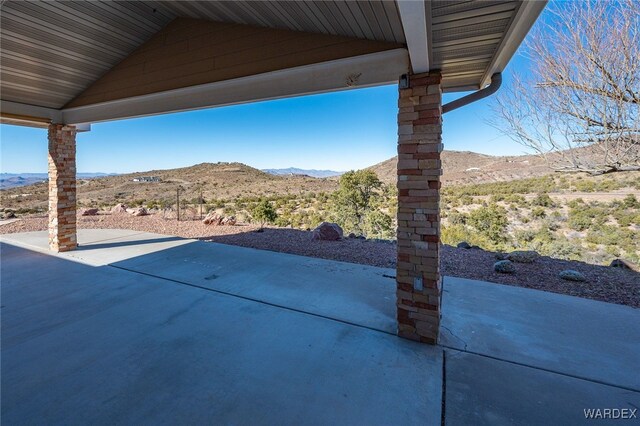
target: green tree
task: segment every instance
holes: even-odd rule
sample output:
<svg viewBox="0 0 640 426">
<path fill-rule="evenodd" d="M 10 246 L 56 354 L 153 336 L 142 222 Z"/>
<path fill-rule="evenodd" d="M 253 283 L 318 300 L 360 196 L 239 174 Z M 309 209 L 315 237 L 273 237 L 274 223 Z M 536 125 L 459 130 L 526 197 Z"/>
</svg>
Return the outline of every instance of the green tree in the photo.
<svg viewBox="0 0 640 426">
<path fill-rule="evenodd" d="M 339 188 L 333 193 L 332 197 L 334 202 L 333 207 L 333 215 L 336 221 L 344 228 L 349 231 L 364 232 L 364 218 L 371 209 L 374 201 L 379 195 L 377 191 L 383 184 L 372 170 L 359 170 L 357 171 L 350 171 L 342 175 L 339 182 Z"/>
<path fill-rule="evenodd" d="M 271 203 L 266 200 L 262 200 L 251 209 L 251 213 L 253 220 L 257 221 L 260 225 L 260 230 L 263 230 L 265 223 L 273 223 L 278 217 L 277 213 Z"/>
</svg>

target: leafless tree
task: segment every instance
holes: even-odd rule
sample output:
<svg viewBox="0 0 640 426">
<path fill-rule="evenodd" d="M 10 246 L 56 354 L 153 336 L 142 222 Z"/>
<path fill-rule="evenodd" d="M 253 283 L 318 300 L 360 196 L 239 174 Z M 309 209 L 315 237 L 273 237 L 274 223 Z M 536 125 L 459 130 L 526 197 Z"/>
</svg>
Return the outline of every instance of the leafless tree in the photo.
<svg viewBox="0 0 640 426">
<path fill-rule="evenodd" d="M 544 157 L 552 168 L 562 171 L 582 171 L 597 174 L 628 170 L 640 170 L 640 0 L 592 0 L 550 3 L 546 19 L 539 21 L 524 46 L 531 68 L 527 74 L 515 77 L 511 85 L 496 98 L 495 106 L 496 118 L 491 123 L 505 134 Z"/>
</svg>

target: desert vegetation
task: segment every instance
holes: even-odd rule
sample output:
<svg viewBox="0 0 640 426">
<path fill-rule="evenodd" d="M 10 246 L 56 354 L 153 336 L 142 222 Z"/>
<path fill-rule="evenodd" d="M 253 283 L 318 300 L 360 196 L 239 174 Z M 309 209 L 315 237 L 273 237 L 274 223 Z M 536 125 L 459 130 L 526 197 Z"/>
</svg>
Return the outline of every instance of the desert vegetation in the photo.
<svg viewBox="0 0 640 426">
<path fill-rule="evenodd" d="M 640 175 L 636 173 L 622 174 L 614 176 L 552 175 L 503 183 L 493 183 L 452 187 L 446 187 L 443 192 L 442 213 L 443 217 L 442 238 L 444 243 L 454 245 L 464 241 L 482 248 L 495 251 L 534 250 L 543 255 L 569 260 L 579 260 L 595 264 L 608 264 L 614 258 L 622 257 L 636 263 L 640 258 Z"/>
<path fill-rule="evenodd" d="M 468 184 L 474 171 L 467 177 L 445 180 L 441 202 L 443 243 L 453 245 L 464 242 L 492 251 L 535 250 L 541 254 L 561 259 L 583 261 L 594 264 L 608 264 L 616 257 L 640 263 L 640 172 L 622 172 L 596 176 L 585 173 L 548 173 L 541 176 Z M 346 235 L 352 234 L 370 239 L 395 240 L 397 197 L 395 181 L 384 173 L 380 176 L 375 168 L 345 173 L 341 178 L 318 179 L 305 176 L 272 176 L 238 163 L 220 163 L 166 171 L 145 172 L 163 177 L 161 182 L 133 183 L 131 175 L 84 180 L 79 183 L 79 208 L 99 208 L 106 212 L 119 202 L 132 208 L 143 207 L 169 221 L 176 220 L 179 208 L 181 220 L 198 220 L 211 211 L 227 217 L 233 216 L 240 222 L 303 230 L 313 229 L 323 221 L 339 223 Z M 3 209 L 19 216 L 44 215 L 46 211 L 46 183 L 1 191 Z M 498 176 L 508 179 L 515 162 L 524 170 L 528 160 L 487 158 L 487 178 L 505 164 L 510 172 Z M 445 166 L 445 176 L 462 176 L 472 157 L 457 152 Z M 182 188 L 179 207 L 176 202 L 178 186 Z"/>
</svg>

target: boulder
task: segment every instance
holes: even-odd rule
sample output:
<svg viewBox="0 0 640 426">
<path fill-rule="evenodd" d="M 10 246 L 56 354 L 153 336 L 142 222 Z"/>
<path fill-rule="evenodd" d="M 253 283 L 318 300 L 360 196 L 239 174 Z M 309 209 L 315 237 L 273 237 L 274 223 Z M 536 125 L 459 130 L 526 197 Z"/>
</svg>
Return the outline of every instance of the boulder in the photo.
<svg viewBox="0 0 640 426">
<path fill-rule="evenodd" d="M 219 214 L 214 211 L 211 212 L 210 211 L 202 221 L 205 225 L 212 225 L 216 226 L 221 225 L 224 218 L 225 217 Z"/>
<path fill-rule="evenodd" d="M 85 209 L 81 210 L 81 216 L 93 216 L 98 215 L 98 213 L 99 209 L 95 208 L 91 208 L 89 209 Z"/>
<path fill-rule="evenodd" d="M 464 241 L 461 242 L 457 244 L 457 248 L 468 249 L 470 249 L 472 247 L 468 242 Z"/>
<path fill-rule="evenodd" d="M 515 272 L 515 265 L 509 260 L 499 260 L 501 261 L 497 261 L 494 265 L 494 269 L 495 271 L 500 273 L 511 274 Z"/>
<path fill-rule="evenodd" d="M 609 266 L 612 267 L 616 268 L 627 269 L 632 270 L 633 269 L 630 264 L 621 259 L 614 259 L 610 264 Z"/>
<path fill-rule="evenodd" d="M 227 216 L 229 217 L 224 217 L 221 222 L 222 225 L 231 226 L 236 225 L 237 220 L 236 219 L 234 216 Z"/>
<path fill-rule="evenodd" d="M 517 263 L 532 263 L 541 255 L 535 251 L 513 251 L 506 256 L 506 259 L 510 260 Z"/>
<path fill-rule="evenodd" d="M 495 258 L 498 260 L 507 260 L 507 254 L 501 252 L 497 252 L 495 255 Z"/>
<path fill-rule="evenodd" d="M 127 207 L 125 204 L 119 203 L 111 209 L 111 213 L 126 213 L 127 211 Z"/>
<path fill-rule="evenodd" d="M 334 223 L 323 222 L 312 231 L 312 240 L 320 240 L 333 241 L 340 240 L 343 236 L 343 232 L 342 228 L 338 225 Z"/>
<path fill-rule="evenodd" d="M 16 217 L 14 212 L 10 210 L 6 211 L 5 211 L 3 216 L 5 220 L 6 219 L 11 219 Z"/>
<path fill-rule="evenodd" d="M 564 280 L 574 281 L 578 282 L 582 282 L 586 281 L 586 277 L 581 273 L 577 271 L 573 270 L 564 270 L 559 273 L 559 277 Z"/>
<path fill-rule="evenodd" d="M 134 216 L 143 216 L 148 215 L 148 214 L 147 210 L 143 207 L 139 207 L 132 210 L 134 211 L 130 213 Z"/>
<path fill-rule="evenodd" d="M 350 239 L 354 239 L 356 238 L 356 234 L 352 232 L 348 234 L 348 238 Z"/>
</svg>

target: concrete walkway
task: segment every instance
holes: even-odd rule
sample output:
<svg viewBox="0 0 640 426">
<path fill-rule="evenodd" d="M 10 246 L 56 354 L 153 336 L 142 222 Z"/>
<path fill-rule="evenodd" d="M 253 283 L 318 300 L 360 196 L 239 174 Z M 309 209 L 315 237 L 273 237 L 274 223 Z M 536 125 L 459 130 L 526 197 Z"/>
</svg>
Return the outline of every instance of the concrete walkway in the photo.
<svg viewBox="0 0 640 426">
<path fill-rule="evenodd" d="M 583 408 L 640 408 L 640 310 L 538 291 L 447 277 L 444 285 L 442 346 L 432 347 L 399 339 L 392 334 L 395 326 L 393 270 L 121 230 L 81 230 L 79 251 L 55 255 L 46 252 L 46 232 L 1 236 L 2 324 L 2 417 L 5 424 L 46 423 L 89 424 L 441 424 L 443 409 L 446 424 L 577 424 L 585 422 Z"/>
</svg>

